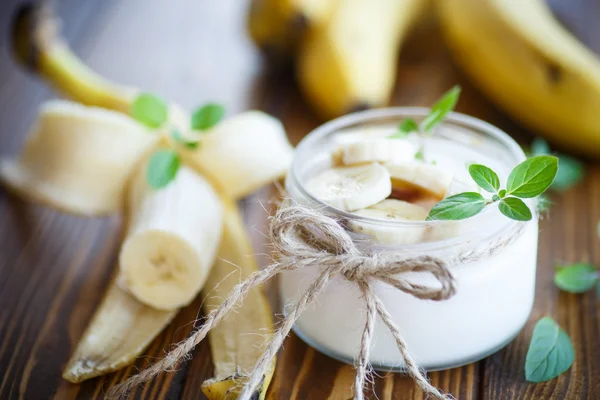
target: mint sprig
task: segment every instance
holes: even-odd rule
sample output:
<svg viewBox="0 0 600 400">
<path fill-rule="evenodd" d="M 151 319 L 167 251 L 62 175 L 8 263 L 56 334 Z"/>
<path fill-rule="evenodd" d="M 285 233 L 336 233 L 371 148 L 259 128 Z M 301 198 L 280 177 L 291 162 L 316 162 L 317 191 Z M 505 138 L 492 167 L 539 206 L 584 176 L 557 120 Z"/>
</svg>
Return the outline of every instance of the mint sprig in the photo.
<svg viewBox="0 0 600 400">
<path fill-rule="evenodd" d="M 161 149 L 152 154 L 149 160 L 147 167 L 146 176 L 148 184 L 154 189 L 160 189 L 166 187 L 176 176 L 181 164 L 181 159 L 175 150 L 171 149 Z"/>
<path fill-rule="evenodd" d="M 157 96 L 149 93 L 140 93 L 131 104 L 130 113 L 134 119 L 152 129 L 160 128 L 167 120 L 168 116 L 168 108 L 164 100 Z"/>
<path fill-rule="evenodd" d="M 574 349 L 569 337 L 551 317 L 544 317 L 536 324 L 526 358 L 525 371 L 527 381 L 536 383 L 550 380 L 558 376 L 570 368 L 574 360 Z"/>
<path fill-rule="evenodd" d="M 554 277 L 554 282 L 559 289 L 572 293 L 583 293 L 592 289 L 598 285 L 600 281 L 600 273 L 593 265 L 584 263 L 577 263 L 572 265 L 560 266 L 558 267 Z"/>
<path fill-rule="evenodd" d="M 435 128 L 444 121 L 447 116 L 455 107 L 459 98 L 461 90 L 460 86 L 456 85 L 442 96 L 431 108 L 429 113 L 419 125 L 413 118 L 407 118 L 399 124 L 395 133 L 388 137 L 392 139 L 402 139 L 407 138 L 410 133 L 416 133 L 423 137 L 430 135 Z M 422 142 L 414 157 L 419 160 L 424 160 L 424 147 Z"/>
<path fill-rule="evenodd" d="M 214 103 L 209 103 L 198 108 L 193 112 L 191 120 L 191 128 L 196 131 L 203 131 L 213 127 L 222 119 L 225 113 L 225 109 L 222 105 Z"/>
<path fill-rule="evenodd" d="M 432 220 L 459 220 L 471 217 L 479 213 L 487 204 L 498 203 L 499 211 L 509 218 L 519 221 L 527 221 L 532 219 L 532 213 L 528 206 L 520 199 L 537 197 L 548 189 L 552 183 L 558 170 L 558 158 L 546 155 L 531 158 L 516 166 L 511 172 L 507 180 L 506 189 L 500 189 L 500 182 L 497 174 L 491 168 L 477 164 L 469 166 L 469 173 L 474 181 L 485 191 L 493 194 L 490 199 L 484 198 L 481 194 L 473 192 L 463 193 L 443 199 L 432 208 L 427 219 Z"/>
</svg>

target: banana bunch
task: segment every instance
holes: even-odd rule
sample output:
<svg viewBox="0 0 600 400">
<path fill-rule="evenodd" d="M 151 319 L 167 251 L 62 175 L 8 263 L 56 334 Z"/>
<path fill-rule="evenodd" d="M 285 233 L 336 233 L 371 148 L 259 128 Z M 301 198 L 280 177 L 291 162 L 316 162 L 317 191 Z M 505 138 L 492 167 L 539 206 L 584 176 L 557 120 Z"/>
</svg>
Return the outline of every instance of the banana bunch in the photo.
<svg viewBox="0 0 600 400">
<path fill-rule="evenodd" d="M 600 126 L 597 121 L 597 114 L 600 107 L 600 59 L 561 26 L 544 0 L 439 0 L 437 4 L 446 39 L 456 61 L 486 95 L 512 116 L 531 129 L 538 131 L 552 141 L 567 149 L 595 157 L 600 156 Z"/>
<path fill-rule="evenodd" d="M 190 303 L 204 287 L 206 292 L 205 311 L 217 307 L 236 283 L 258 269 L 235 200 L 284 175 L 291 162 L 293 151 L 281 123 L 269 115 L 256 111 L 249 111 L 229 118 L 209 129 L 202 136 L 200 146 L 182 146 L 165 127 L 148 128 L 129 115 L 140 90 L 111 83 L 98 76 L 76 57 L 58 35 L 48 9 L 24 6 L 13 24 L 13 46 L 16 58 L 75 101 L 53 100 L 43 105 L 20 154 L 15 157 L 0 157 L 0 182 L 23 197 L 72 213 L 84 216 L 106 215 L 124 210 L 126 218 L 125 236 L 119 255 L 117 273 L 63 373 L 65 380 L 77 382 L 114 371 L 132 362 L 171 320 L 180 308 Z M 260 355 L 261 337 L 241 334 L 251 332 L 268 334 L 273 331 L 272 311 L 262 291 L 258 289 L 251 293 L 238 311 L 209 334 L 216 376 L 201 388 L 210 399 L 234 398 L 238 386 Z M 161 190 L 152 189 L 146 181 L 151 154 L 165 149 L 174 150 L 182 162 L 173 180 Z M 190 116 L 174 103 L 168 107 L 168 126 L 187 135 L 190 129 Z M 256 398 L 263 399 L 274 369 L 274 365 Z"/>
<path fill-rule="evenodd" d="M 249 13 L 249 32 L 256 44 L 268 53 L 295 58 L 298 83 L 304 95 L 316 112 L 326 119 L 361 109 L 386 105 L 389 101 L 395 82 L 398 52 L 408 31 L 421 16 L 428 0 L 254 0 Z"/>
</svg>

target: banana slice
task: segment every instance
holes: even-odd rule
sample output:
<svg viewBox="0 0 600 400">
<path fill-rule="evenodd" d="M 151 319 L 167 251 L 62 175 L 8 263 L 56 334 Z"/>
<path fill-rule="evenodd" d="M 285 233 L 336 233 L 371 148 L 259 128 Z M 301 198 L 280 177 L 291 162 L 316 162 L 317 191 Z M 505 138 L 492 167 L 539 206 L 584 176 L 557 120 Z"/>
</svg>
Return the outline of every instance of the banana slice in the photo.
<svg viewBox="0 0 600 400">
<path fill-rule="evenodd" d="M 131 118 L 120 113 L 94 107 L 87 107 L 74 102 L 59 100 L 47 101 L 42 107 L 37 120 L 31 131 L 20 156 L 16 159 L 5 159 L 0 162 L 0 180 L 14 190 L 28 198 L 47 204 L 67 212 L 83 215 L 102 215 L 118 211 L 121 207 L 125 185 L 132 169 L 148 149 L 156 143 L 159 137 Z"/>
<path fill-rule="evenodd" d="M 412 244 L 422 242 L 426 230 L 426 226 L 411 225 L 406 227 L 400 226 L 394 226 L 376 223 L 351 221 L 350 224 L 351 229 L 355 231 L 372 237 L 378 242 L 384 244 Z M 365 217 L 387 221 L 425 221 L 428 211 L 421 207 L 404 201 L 392 199 L 387 199 L 375 205 L 365 209 L 355 211 L 354 214 Z"/>
<path fill-rule="evenodd" d="M 189 154 L 190 163 L 195 164 L 202 170 L 207 172 L 218 181 L 217 183 L 226 190 L 228 195 L 234 198 L 244 197 L 265 184 L 283 177 L 291 164 L 293 153 L 293 149 L 288 140 L 283 126 L 279 120 L 269 115 L 259 111 L 248 111 L 227 119 L 205 134 L 198 149 Z"/>
<path fill-rule="evenodd" d="M 385 164 L 390 174 L 392 182 L 392 187 L 400 189 L 416 189 L 437 198 L 442 199 L 445 195 L 452 180 L 453 175 L 442 168 L 435 165 L 429 164 L 423 162 L 413 161 L 413 162 L 398 164 Z"/>
<path fill-rule="evenodd" d="M 215 258 L 221 235 L 223 210 L 218 196 L 208 182 L 192 170 L 184 166 L 180 168 L 175 179 L 163 189 L 154 191 L 145 182 L 145 164 L 139 171 L 132 183 L 129 196 L 130 222 L 127 237 L 121 249 L 119 257 L 123 285 L 139 300 L 157 309 L 168 310 L 186 305 L 194 299 L 205 282 Z"/>
<path fill-rule="evenodd" d="M 341 163 L 345 165 L 351 165 L 368 163 L 372 162 L 391 163 L 404 163 L 413 160 L 414 156 L 417 151 L 417 146 L 413 143 L 407 140 L 401 139 L 394 139 L 381 138 L 377 139 L 371 139 L 348 143 L 340 146 L 334 153 L 334 161 L 338 158 Z"/>
<path fill-rule="evenodd" d="M 387 198 L 390 194 L 392 189 L 391 184 L 390 175 L 386 168 L 376 162 L 365 166 L 349 167 L 343 167 L 328 169 L 310 180 L 307 185 L 308 191 L 314 196 L 332 206 L 347 211 L 353 211 L 371 206 Z"/>
</svg>

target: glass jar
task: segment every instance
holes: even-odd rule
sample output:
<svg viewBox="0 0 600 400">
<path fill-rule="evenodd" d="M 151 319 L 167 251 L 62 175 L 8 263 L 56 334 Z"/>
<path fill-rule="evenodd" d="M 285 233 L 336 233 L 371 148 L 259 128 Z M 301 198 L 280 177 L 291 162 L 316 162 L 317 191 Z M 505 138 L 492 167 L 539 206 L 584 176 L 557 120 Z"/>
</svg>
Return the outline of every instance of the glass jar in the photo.
<svg viewBox="0 0 600 400">
<path fill-rule="evenodd" d="M 424 369 L 433 370 L 452 368 L 479 360 L 497 351 L 512 341 L 527 321 L 534 301 L 538 232 L 537 211 L 528 223 L 514 221 L 502 215 L 494 204 L 489 205 L 480 214 L 465 221 L 428 221 L 408 222 L 388 221 L 366 218 L 330 207 L 309 193 L 304 185 L 318 171 L 331 166 L 333 144 L 345 133 L 376 129 L 394 131 L 399 122 L 406 118 L 422 120 L 429 110 L 420 108 L 392 108 L 366 111 L 342 117 L 325 124 L 313 131 L 299 145 L 285 186 L 292 199 L 307 206 L 317 208 L 343 222 L 359 249 L 367 253 L 394 252 L 408 256 L 428 255 L 451 261 L 450 269 L 456 279 L 457 293 L 446 301 L 421 300 L 380 282 L 374 283 L 374 289 L 399 327 L 412 355 Z M 456 172 L 450 191 L 464 192 L 464 182 L 471 182 L 466 165 L 473 163 L 485 164 L 495 170 L 504 183 L 511 169 L 526 158 L 518 144 L 505 133 L 486 122 L 453 112 L 431 137 L 425 139 L 424 147 L 428 160 Z M 351 363 L 358 352 L 361 332 L 365 322 L 365 307 L 358 288 L 341 276 L 336 276 L 322 294 L 298 319 L 294 329 L 297 335 L 314 348 L 340 361 Z M 404 364 L 393 338 L 379 318 L 376 323 L 370 361 L 376 370 L 403 370 Z M 284 306 L 299 298 L 318 274 L 318 266 L 283 273 L 280 278 L 280 295 Z M 424 232 L 421 242 L 410 244 L 383 244 L 374 237 L 366 237 L 349 228 L 358 224 L 407 233 Z M 413 282 L 433 286 L 437 283 L 430 275 L 411 272 L 404 276 Z M 481 254 L 476 260 L 461 262 L 463 255 L 475 253 Z M 533 211 L 536 203 L 532 200 L 527 203 Z"/>
</svg>

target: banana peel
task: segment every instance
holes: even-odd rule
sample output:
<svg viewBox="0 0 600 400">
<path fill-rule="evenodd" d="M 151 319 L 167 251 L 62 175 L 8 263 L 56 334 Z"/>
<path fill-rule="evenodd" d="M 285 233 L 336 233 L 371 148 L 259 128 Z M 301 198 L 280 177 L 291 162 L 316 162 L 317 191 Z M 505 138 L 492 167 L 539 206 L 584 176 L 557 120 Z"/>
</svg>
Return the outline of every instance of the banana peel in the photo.
<svg viewBox="0 0 600 400">
<path fill-rule="evenodd" d="M 241 388 L 262 353 L 262 345 L 274 332 L 272 312 L 268 301 L 261 287 L 254 287 L 236 312 L 232 313 L 209 333 L 211 352 L 215 370 L 215 377 L 204 382 L 201 387 L 204 394 L 211 400 L 229 400 L 237 398 Z M 245 279 L 258 268 L 256 260 L 252 255 L 252 248 L 237 206 L 231 201 L 224 201 L 224 220 L 223 235 L 217 260 L 205 286 L 203 310 L 207 313 L 218 307 L 236 284 Z M 263 378 L 263 385 L 251 398 L 263 400 L 273 375 L 275 366 L 274 358 L 270 370 Z"/>
</svg>

